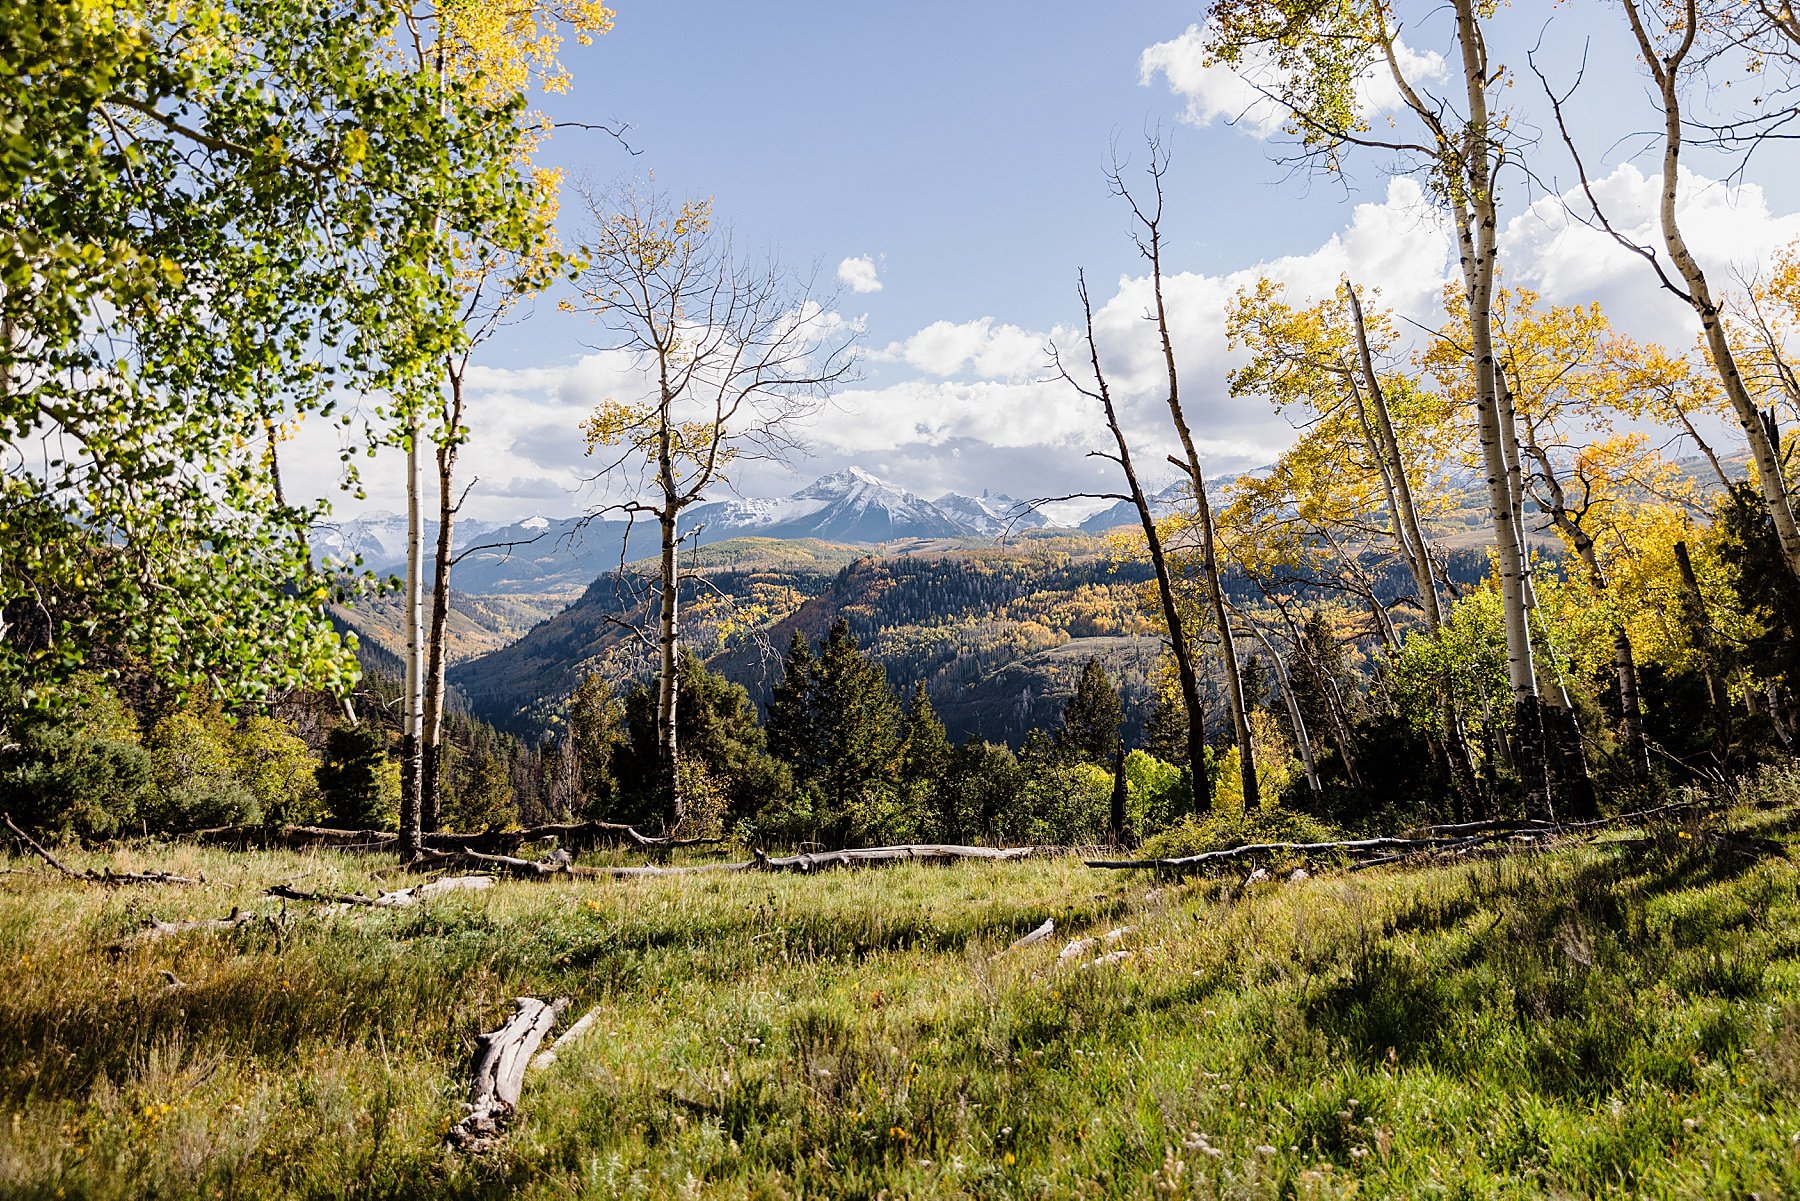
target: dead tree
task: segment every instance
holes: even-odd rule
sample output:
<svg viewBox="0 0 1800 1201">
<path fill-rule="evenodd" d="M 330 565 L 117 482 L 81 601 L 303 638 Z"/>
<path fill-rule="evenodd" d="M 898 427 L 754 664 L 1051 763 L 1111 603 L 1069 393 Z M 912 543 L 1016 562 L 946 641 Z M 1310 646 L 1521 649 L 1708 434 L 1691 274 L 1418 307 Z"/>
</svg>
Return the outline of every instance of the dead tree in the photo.
<svg viewBox="0 0 1800 1201">
<path fill-rule="evenodd" d="M 657 723 L 659 793 L 671 832 L 684 821 L 678 730 L 680 639 L 680 522 L 685 511 L 726 480 L 735 461 L 784 458 L 797 448 L 797 422 L 817 410 L 854 369 L 854 332 L 818 300 L 809 281 L 796 281 L 772 262 L 753 261 L 735 250 L 729 232 L 714 226 L 710 201 L 675 201 L 628 186 L 609 196 L 586 196 L 595 226 L 578 286 L 585 306 L 612 335 L 609 348 L 631 354 L 645 375 L 646 390 L 634 400 L 607 399 L 582 425 L 589 450 L 614 454 L 599 472 L 603 479 L 636 470 L 632 496 L 605 509 L 655 521 L 660 537 L 657 599 Z"/>
<path fill-rule="evenodd" d="M 1186 621 L 1177 598 L 1160 530 L 1143 487 L 1099 355 L 1090 298 L 1083 273 L 1078 273 L 1078 293 L 1084 314 L 1084 333 L 1093 382 L 1091 387 L 1072 376 L 1053 345 L 1050 349 L 1052 364 L 1058 375 L 1079 393 L 1100 404 L 1117 452 L 1091 451 L 1090 455 L 1116 463 L 1124 476 L 1128 491 L 1122 498 L 1131 502 L 1143 531 L 1156 582 L 1158 599 L 1168 633 L 1187 724 L 1187 751 L 1197 809 L 1205 813 L 1213 804 L 1213 783 L 1206 767 L 1205 717 L 1192 643 L 1186 631 Z"/>
<path fill-rule="evenodd" d="M 1137 227 L 1133 240 L 1150 266 L 1155 322 L 1165 371 L 1167 408 L 1184 453 L 1182 457 L 1169 456 L 1169 460 L 1187 479 L 1196 509 L 1202 581 L 1208 595 L 1219 639 L 1227 693 L 1239 753 L 1244 806 L 1248 810 L 1257 807 L 1259 794 L 1251 726 L 1236 649 L 1220 580 L 1217 540 L 1212 509 L 1197 448 L 1180 395 L 1179 376 L 1165 295 L 1162 259 L 1163 181 L 1168 165 L 1168 153 L 1156 138 L 1150 139 L 1148 172 L 1151 188 L 1148 204 L 1141 202 L 1124 181 L 1121 168 L 1116 162 L 1107 178 L 1115 194 L 1127 202 Z"/>
</svg>

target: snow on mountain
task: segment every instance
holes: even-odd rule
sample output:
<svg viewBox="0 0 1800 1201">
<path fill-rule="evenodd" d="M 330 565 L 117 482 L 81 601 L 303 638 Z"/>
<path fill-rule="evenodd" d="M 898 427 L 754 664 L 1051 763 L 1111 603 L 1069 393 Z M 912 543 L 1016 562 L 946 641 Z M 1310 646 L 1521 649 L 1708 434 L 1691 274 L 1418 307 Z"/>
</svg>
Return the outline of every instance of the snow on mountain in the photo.
<svg viewBox="0 0 1800 1201">
<path fill-rule="evenodd" d="M 1047 528 L 1057 524 L 1033 507 L 1003 494 L 984 491 L 979 497 L 949 491 L 931 501 L 932 505 L 947 516 L 962 523 L 974 532 L 987 536 L 1001 536 L 1022 530 Z"/>
<path fill-rule="evenodd" d="M 682 515 L 680 531 L 695 546 L 748 536 L 870 544 L 916 539 L 992 538 L 1012 532 L 1050 527 L 1056 523 L 1009 497 L 989 492 L 976 497 L 951 492 L 931 502 L 856 467 L 828 474 L 786 497 L 723 500 L 696 504 Z M 462 520 L 456 526 L 455 546 L 460 556 L 453 579 L 456 590 L 472 595 L 576 595 L 599 574 L 655 552 L 658 538 L 655 522 L 641 518 L 630 525 L 620 519 L 534 516 L 508 525 Z M 314 553 L 320 560 L 347 563 L 360 553 L 364 567 L 385 576 L 403 571 L 406 521 L 403 514 L 380 512 L 314 530 Z M 427 556 L 435 550 L 436 524 L 427 526 Z"/>
<path fill-rule="evenodd" d="M 766 500 L 730 500 L 697 505 L 689 512 L 690 528 L 704 527 L 703 542 L 745 535 L 797 538 L 816 538 L 829 541 L 871 543 L 907 538 L 963 537 L 974 531 L 922 498 L 886 482 L 855 466 L 822 477 L 788 497 Z"/>
<path fill-rule="evenodd" d="M 308 533 L 315 561 L 350 564 L 360 555 L 364 568 L 377 569 L 405 561 L 407 521 L 406 514 L 378 510 L 350 520 L 316 525 Z M 453 534 L 453 543 L 460 548 L 498 528 L 494 523 L 468 519 L 457 520 Z M 426 521 L 425 538 L 428 553 L 436 545 L 438 522 Z"/>
</svg>

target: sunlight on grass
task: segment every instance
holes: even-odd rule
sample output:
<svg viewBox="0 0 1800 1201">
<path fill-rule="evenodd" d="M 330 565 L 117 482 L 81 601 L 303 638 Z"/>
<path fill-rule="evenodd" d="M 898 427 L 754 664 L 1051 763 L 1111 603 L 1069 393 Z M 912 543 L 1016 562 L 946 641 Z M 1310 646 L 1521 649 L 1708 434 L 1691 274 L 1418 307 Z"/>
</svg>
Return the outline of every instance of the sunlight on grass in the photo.
<svg viewBox="0 0 1800 1201">
<path fill-rule="evenodd" d="M 0 880 L 0 1020 L 10 1035 L 0 1059 L 0 1191 L 9 1196 L 287 1195 L 430 1196 L 980 1196 L 1707 1195 L 1786 1195 L 1800 1187 L 1800 881 L 1787 859 L 1597 846 L 1440 869 L 1319 877 L 1296 884 L 1170 883 L 1054 859 L 795 876 L 711 875 L 611 882 L 510 883 L 410 910 L 329 912 L 262 898 L 276 880 L 327 891 L 380 888 L 364 859 L 149 846 L 89 858 L 206 874 L 203 887 L 108 890 L 50 879 L 20 860 Z M 496 1026 L 519 995 L 572 997 L 570 1017 L 597 1006 L 596 1030 L 528 1080 L 520 1118 L 500 1151 L 472 1160 L 444 1150 L 476 1032 Z M 268 916 L 252 926 L 105 951 L 148 917 L 218 917 L 236 906 Z M 1067 941 L 1123 927 L 1123 937 L 1059 965 Z M 997 950 L 1052 916 L 1057 937 L 995 959 Z M 1793 812 L 1745 816 L 1785 839 Z M 1131 952 L 1115 963 L 1083 966 L 1109 948 Z"/>
</svg>

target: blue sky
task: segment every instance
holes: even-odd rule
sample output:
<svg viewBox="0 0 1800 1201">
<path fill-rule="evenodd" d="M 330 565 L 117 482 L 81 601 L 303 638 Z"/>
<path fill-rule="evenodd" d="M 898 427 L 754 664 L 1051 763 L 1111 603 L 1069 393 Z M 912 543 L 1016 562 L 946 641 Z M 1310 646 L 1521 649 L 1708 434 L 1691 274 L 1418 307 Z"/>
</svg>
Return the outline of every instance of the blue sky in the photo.
<svg viewBox="0 0 1800 1201">
<path fill-rule="evenodd" d="M 910 4 L 801 0 L 757 6 L 688 0 L 620 1 L 615 30 L 587 48 L 568 47 L 574 90 L 547 103 L 558 119 L 627 123 L 633 156 L 599 133 L 561 131 L 544 157 L 600 184 L 645 173 L 674 195 L 709 195 L 740 238 L 833 285 L 841 262 L 868 259 L 845 277 L 879 290 L 841 289 L 838 311 L 863 325 L 864 376 L 812 430 L 813 456 L 786 469 L 755 468 L 734 481 L 745 495 L 777 494 L 852 462 L 929 497 L 948 489 L 1037 496 L 1117 485 L 1086 453 L 1105 430 L 1068 389 L 1044 383 L 1045 343 L 1071 344 L 1076 268 L 1087 268 L 1110 366 L 1147 453 L 1166 435 L 1143 321 L 1142 267 L 1127 238 L 1126 214 L 1102 180 L 1111 147 L 1141 164 L 1144 132 L 1161 127 L 1173 147 L 1166 257 L 1185 387 L 1210 465 L 1225 472 L 1270 462 L 1290 433 L 1260 400 L 1226 396 L 1223 312 L 1233 290 L 1266 272 L 1302 295 L 1331 289 L 1346 270 L 1404 312 L 1428 323 L 1452 262 L 1444 232 L 1415 183 L 1389 179 L 1378 156 L 1359 156 L 1349 181 L 1309 178 L 1280 165 L 1281 145 L 1254 113 L 1232 125 L 1241 105 L 1228 78 L 1200 69 L 1193 31 L 1200 7 L 1122 0 L 1102 5 L 994 0 Z M 574 512 L 592 502 L 575 424 L 593 403 L 632 387 L 629 366 L 594 349 L 601 330 L 547 300 L 484 349 L 471 414 L 477 482 L 467 512 L 489 520 Z M 1650 239 L 1656 163 L 1628 133 L 1657 119 L 1613 5 L 1532 3 L 1503 8 L 1493 27 L 1494 59 L 1511 64 L 1523 129 L 1546 124 L 1523 51 L 1534 46 L 1552 78 L 1568 81 L 1589 44 L 1589 77 L 1572 106 L 1582 140 L 1624 218 Z M 1573 182 L 1553 134 L 1531 156 L 1536 182 L 1513 175 L 1505 193 L 1507 272 L 1559 301 L 1602 299 L 1621 326 L 1687 346 L 1690 320 L 1623 251 L 1567 221 L 1554 193 Z M 1689 196 L 1694 239 L 1715 269 L 1755 270 L 1772 247 L 1800 237 L 1790 149 L 1778 146 L 1758 159 L 1744 189 L 1717 184 L 1727 165 L 1698 155 Z M 1403 32 L 1427 81 L 1454 32 L 1437 5 L 1402 6 Z M 399 507 L 398 467 L 387 458 L 363 472 L 371 507 Z M 578 243 L 584 219 L 572 191 L 565 201 L 565 238 Z M 323 480 L 331 456 L 302 445 Z"/>
</svg>

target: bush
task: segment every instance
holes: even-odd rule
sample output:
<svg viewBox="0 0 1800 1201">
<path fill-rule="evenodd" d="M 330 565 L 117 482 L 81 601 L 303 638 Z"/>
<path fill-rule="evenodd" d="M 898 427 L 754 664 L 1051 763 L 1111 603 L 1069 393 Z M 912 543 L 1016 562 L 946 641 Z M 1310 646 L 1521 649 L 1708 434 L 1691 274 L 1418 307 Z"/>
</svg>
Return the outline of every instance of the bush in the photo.
<svg viewBox="0 0 1800 1201">
<path fill-rule="evenodd" d="M 153 800 L 154 792 L 151 756 L 135 743 L 116 738 L 94 737 L 79 724 L 44 724 L 27 729 L 0 767 L 0 806 L 28 831 L 85 839 L 100 839 L 131 832 L 142 809 Z"/>
<path fill-rule="evenodd" d="M 1241 805 L 1233 806 L 1223 801 L 1204 817 L 1188 815 L 1174 826 L 1146 840 L 1142 848 L 1144 856 L 1154 858 L 1177 858 L 1254 843 L 1284 842 L 1305 843 L 1335 841 L 1347 837 L 1341 830 L 1306 814 L 1269 806 L 1247 815 Z"/>
<path fill-rule="evenodd" d="M 266 716 L 247 718 L 229 741 L 234 775 L 253 794 L 263 821 L 273 824 L 314 824 L 323 819 L 326 810 L 316 778 L 316 763 L 306 743 L 280 723 Z"/>
<path fill-rule="evenodd" d="M 178 782 L 165 790 L 160 790 L 142 809 L 144 827 L 154 833 L 183 833 L 212 827 L 256 824 L 262 820 L 263 810 L 256 795 L 249 786 L 231 776 L 203 776 Z"/>
</svg>

